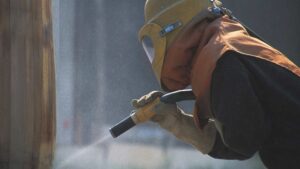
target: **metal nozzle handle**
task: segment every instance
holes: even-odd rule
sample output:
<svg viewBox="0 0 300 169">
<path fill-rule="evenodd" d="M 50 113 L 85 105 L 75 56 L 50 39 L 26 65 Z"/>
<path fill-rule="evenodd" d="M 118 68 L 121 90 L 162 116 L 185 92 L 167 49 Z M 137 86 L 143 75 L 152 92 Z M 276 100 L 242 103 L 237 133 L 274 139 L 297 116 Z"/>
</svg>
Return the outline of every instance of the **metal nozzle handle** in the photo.
<svg viewBox="0 0 300 169">
<path fill-rule="evenodd" d="M 117 124 L 111 128 L 109 130 L 113 138 L 115 138 L 122 134 L 137 124 L 133 121 L 133 120 L 131 116 L 128 116 L 128 117 L 124 119 Z"/>
<path fill-rule="evenodd" d="M 111 134 L 113 138 L 116 138 L 117 137 L 131 128 L 136 125 L 136 123 L 142 122 L 146 119 L 149 119 L 148 114 L 145 116 L 139 116 L 141 117 L 137 119 L 139 120 L 134 120 L 132 115 L 131 115 L 127 117 L 123 120 L 121 121 L 113 127 L 109 129 Z M 180 101 L 189 100 L 194 100 L 195 98 L 195 97 L 191 89 L 187 89 L 185 90 L 181 90 L 165 94 L 161 98 L 156 101 L 160 102 L 159 101 L 166 103 L 175 103 Z M 145 109 L 151 108 L 152 105 L 148 105 Z M 152 104 L 156 104 L 155 102 Z M 145 110 L 140 110 L 143 111 Z M 137 113 L 140 114 L 142 113 Z"/>
</svg>

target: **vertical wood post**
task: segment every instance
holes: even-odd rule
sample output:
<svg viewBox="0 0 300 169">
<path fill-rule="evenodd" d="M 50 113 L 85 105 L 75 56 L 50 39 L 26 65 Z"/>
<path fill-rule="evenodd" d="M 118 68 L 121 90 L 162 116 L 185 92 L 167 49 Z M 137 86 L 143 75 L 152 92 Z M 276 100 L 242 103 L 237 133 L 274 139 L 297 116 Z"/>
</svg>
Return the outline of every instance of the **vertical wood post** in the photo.
<svg viewBox="0 0 300 169">
<path fill-rule="evenodd" d="M 0 169 L 51 169 L 53 156 L 55 136 L 55 86 L 54 61 L 52 31 L 51 4 L 51 0 L 1 0 L 0 3 Z"/>
</svg>

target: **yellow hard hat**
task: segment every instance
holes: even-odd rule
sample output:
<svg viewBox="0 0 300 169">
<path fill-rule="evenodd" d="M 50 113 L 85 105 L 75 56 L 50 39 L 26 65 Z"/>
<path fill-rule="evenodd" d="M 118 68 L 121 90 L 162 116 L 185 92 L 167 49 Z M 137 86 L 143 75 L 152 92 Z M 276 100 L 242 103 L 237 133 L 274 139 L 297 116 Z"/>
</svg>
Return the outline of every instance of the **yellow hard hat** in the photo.
<svg viewBox="0 0 300 169">
<path fill-rule="evenodd" d="M 205 11 L 209 8 L 215 6 L 221 6 L 221 2 L 217 0 L 147 0 L 145 4 L 145 25 L 140 29 L 139 34 L 139 38 L 150 61 L 155 74 L 159 82 L 165 54 L 167 49 L 176 37 L 176 36 L 182 29 L 186 25 L 197 15 L 203 11 Z M 206 17 L 202 17 L 203 20 Z"/>
</svg>

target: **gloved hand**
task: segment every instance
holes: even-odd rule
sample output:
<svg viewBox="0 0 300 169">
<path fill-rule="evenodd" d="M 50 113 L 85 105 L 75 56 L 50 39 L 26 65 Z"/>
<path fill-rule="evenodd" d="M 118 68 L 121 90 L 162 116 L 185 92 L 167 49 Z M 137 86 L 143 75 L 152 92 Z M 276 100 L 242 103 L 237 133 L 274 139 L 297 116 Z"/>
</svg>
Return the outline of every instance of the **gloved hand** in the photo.
<svg viewBox="0 0 300 169">
<path fill-rule="evenodd" d="M 216 130 L 214 122 L 210 121 L 202 130 L 196 127 L 194 123 L 193 116 L 185 113 L 175 104 L 166 104 L 161 102 L 155 106 L 152 111 L 156 113 L 150 120 L 157 123 L 161 126 L 160 127 L 170 132 L 174 135 L 179 139 L 194 146 L 195 147 L 204 154 L 206 154 L 210 152 L 215 142 Z M 164 93 L 157 91 L 153 91 L 148 94 L 141 97 L 142 98 L 132 100 L 132 105 L 136 108 L 141 108 L 149 103 L 153 102 L 157 98 L 162 96 Z"/>
</svg>

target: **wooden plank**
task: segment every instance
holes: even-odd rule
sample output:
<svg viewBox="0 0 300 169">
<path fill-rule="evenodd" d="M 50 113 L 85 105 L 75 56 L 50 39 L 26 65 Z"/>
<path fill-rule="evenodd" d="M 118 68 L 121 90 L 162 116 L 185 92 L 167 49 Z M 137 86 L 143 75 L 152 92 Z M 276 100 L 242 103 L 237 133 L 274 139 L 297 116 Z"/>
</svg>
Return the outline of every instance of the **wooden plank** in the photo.
<svg viewBox="0 0 300 169">
<path fill-rule="evenodd" d="M 10 11 L 9 3 L 6 1 L 0 1 L 0 131 L 1 135 L 0 140 L 0 169 L 8 169 L 9 155 L 8 157 L 9 152 L 10 122 L 10 106 L 9 102 L 10 98 L 10 45 L 10 19 L 9 15 Z"/>
<path fill-rule="evenodd" d="M 31 44 L 26 44 L 27 34 L 28 33 L 27 24 L 31 24 L 26 19 L 26 15 L 29 15 L 29 10 L 26 5 L 26 1 L 10 0 L 10 4 L 11 32 L 11 110 L 10 114 L 11 116 L 10 123 L 11 121 L 10 134 L 10 155 L 9 153 L 10 160 L 9 165 L 11 169 L 16 169 L 23 168 L 24 164 L 30 164 L 32 160 L 28 161 L 26 157 L 33 152 L 26 152 L 25 149 L 26 144 L 25 143 L 26 133 L 25 118 L 27 109 L 26 100 L 26 94 L 27 80 L 26 63 L 27 53 L 26 46 Z"/>
<path fill-rule="evenodd" d="M 4 0 L 0 2 L 1 14 L 0 16 L 1 22 L 0 26 L 1 34 L 0 44 L 6 43 L 1 49 L 0 74 L 2 80 L 0 86 L 0 128 L 0 168 L 11 169 L 50 169 L 53 157 L 55 136 L 55 86 L 54 63 L 51 14 L 51 0 Z"/>
</svg>

